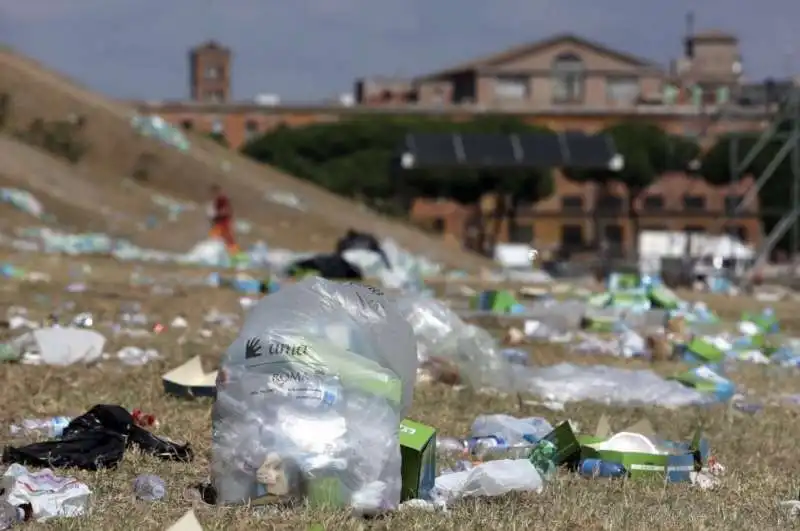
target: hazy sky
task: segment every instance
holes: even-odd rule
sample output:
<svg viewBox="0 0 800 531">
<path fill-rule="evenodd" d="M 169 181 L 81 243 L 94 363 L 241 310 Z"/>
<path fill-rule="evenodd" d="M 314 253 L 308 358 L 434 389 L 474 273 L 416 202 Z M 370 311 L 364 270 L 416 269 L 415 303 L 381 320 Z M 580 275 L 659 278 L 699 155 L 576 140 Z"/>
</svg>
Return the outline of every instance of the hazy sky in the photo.
<svg viewBox="0 0 800 531">
<path fill-rule="evenodd" d="M 554 33 L 570 31 L 662 63 L 679 54 L 686 10 L 694 8 L 697 29 L 714 28 L 734 32 L 741 38 L 746 74 L 754 79 L 800 73 L 800 0 L 450 0 L 0 0 L 0 42 L 5 42 L 100 91 L 116 97 L 151 99 L 185 98 L 188 93 L 186 49 L 211 37 L 234 49 L 234 98 L 247 99 L 260 92 L 278 93 L 285 100 L 310 100 L 350 91 L 355 77 L 374 75 L 416 75 L 520 43 L 544 38 Z"/>
</svg>

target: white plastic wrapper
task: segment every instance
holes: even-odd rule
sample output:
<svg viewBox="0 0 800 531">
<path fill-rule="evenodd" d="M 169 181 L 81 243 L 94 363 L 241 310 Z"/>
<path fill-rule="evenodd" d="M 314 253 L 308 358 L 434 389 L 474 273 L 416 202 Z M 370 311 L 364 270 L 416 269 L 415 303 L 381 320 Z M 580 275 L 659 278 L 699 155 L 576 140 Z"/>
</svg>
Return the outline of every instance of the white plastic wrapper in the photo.
<svg viewBox="0 0 800 531">
<path fill-rule="evenodd" d="M 217 397 L 213 410 L 213 454 L 212 475 L 220 503 L 279 503 L 306 500 L 315 505 L 351 506 L 363 513 L 395 508 L 400 502 L 401 466 L 398 436 L 399 424 L 411 404 L 417 367 L 416 346 L 411 327 L 380 291 L 364 286 L 310 278 L 265 297 L 251 309 L 239 334 L 225 354 L 217 381 Z"/>
</svg>

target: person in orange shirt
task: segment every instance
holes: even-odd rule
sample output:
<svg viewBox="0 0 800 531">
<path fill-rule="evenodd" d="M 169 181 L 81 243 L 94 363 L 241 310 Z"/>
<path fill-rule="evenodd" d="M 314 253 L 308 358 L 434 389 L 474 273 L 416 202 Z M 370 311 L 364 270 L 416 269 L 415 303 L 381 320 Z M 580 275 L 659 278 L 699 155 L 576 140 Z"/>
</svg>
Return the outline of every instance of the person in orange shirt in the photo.
<svg viewBox="0 0 800 531">
<path fill-rule="evenodd" d="M 227 248 L 229 253 L 234 254 L 240 252 L 233 233 L 233 214 L 230 200 L 227 195 L 223 192 L 220 186 L 215 184 L 211 188 L 212 201 L 209 209 L 211 228 L 209 236 L 212 238 L 219 238 L 223 240 Z"/>
</svg>

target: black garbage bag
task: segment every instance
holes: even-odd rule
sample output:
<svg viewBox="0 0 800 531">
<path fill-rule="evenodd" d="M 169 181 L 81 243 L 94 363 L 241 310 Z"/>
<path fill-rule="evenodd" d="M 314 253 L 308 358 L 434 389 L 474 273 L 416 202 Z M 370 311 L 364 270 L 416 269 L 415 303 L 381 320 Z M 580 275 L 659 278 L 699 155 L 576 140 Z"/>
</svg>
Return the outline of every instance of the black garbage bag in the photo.
<svg viewBox="0 0 800 531">
<path fill-rule="evenodd" d="M 37 443 L 17 448 L 9 446 L 4 449 L 2 461 L 7 464 L 16 463 L 30 466 L 60 468 L 74 467 L 84 470 L 96 470 L 104 468 L 114 468 L 122 460 L 125 450 L 133 444 L 142 451 L 165 460 L 188 461 L 193 460 L 193 453 L 189 445 L 180 445 L 156 436 L 136 425 L 130 412 L 118 405 L 96 405 L 87 412 L 71 421 L 64 431 L 60 439 Z"/>
<path fill-rule="evenodd" d="M 314 271 L 320 277 L 333 280 L 340 280 L 363 281 L 363 274 L 359 268 L 348 262 L 343 258 L 336 254 L 322 254 L 297 261 L 291 264 L 286 272 L 291 276 L 297 276 L 306 272 Z"/>
<path fill-rule="evenodd" d="M 354 250 L 358 249 L 371 251 L 377 253 L 381 258 L 384 264 L 389 269 L 393 269 L 387 256 L 381 247 L 376 237 L 372 234 L 360 232 L 350 229 L 344 237 L 338 240 L 335 253 L 340 254 L 347 250 Z"/>
</svg>

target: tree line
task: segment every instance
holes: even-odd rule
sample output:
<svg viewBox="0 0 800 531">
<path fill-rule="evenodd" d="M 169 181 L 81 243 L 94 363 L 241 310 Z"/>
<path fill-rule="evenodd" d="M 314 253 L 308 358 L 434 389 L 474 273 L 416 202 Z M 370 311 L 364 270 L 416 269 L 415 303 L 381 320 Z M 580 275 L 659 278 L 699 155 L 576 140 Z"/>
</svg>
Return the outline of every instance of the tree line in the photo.
<svg viewBox="0 0 800 531">
<path fill-rule="evenodd" d="M 413 197 L 445 198 L 472 204 L 489 191 L 511 200 L 503 208 L 513 224 L 517 205 L 522 202 L 535 202 L 553 193 L 553 171 L 541 169 L 416 169 L 399 173 L 396 161 L 399 147 L 408 133 L 510 133 L 547 132 L 547 128 L 512 117 L 480 117 L 462 122 L 424 117 L 370 116 L 329 123 L 320 123 L 297 128 L 282 126 L 250 141 L 242 149 L 243 154 L 315 183 L 335 193 L 354 198 L 382 212 L 397 216 L 407 215 Z M 699 176 L 714 185 L 727 185 L 734 170 L 730 165 L 740 163 L 730 153 L 734 149 L 740 162 L 758 140 L 758 134 L 725 135 L 717 139 L 716 145 L 703 153 L 695 139 L 668 133 L 656 125 L 638 120 L 617 122 L 601 131 L 610 135 L 626 163 L 618 173 L 607 169 L 582 170 L 563 168 L 567 177 L 575 180 L 596 182 L 602 186 L 614 180 L 623 182 L 629 188 L 631 200 L 665 172 L 696 170 Z M 789 156 L 785 158 L 759 194 L 761 207 L 767 212 L 790 209 L 792 178 Z M 783 144 L 776 141 L 768 144 L 758 157 L 740 173 L 758 175 L 765 170 Z M 777 216 L 765 215 L 762 220 L 767 231 L 779 220 Z"/>
</svg>

